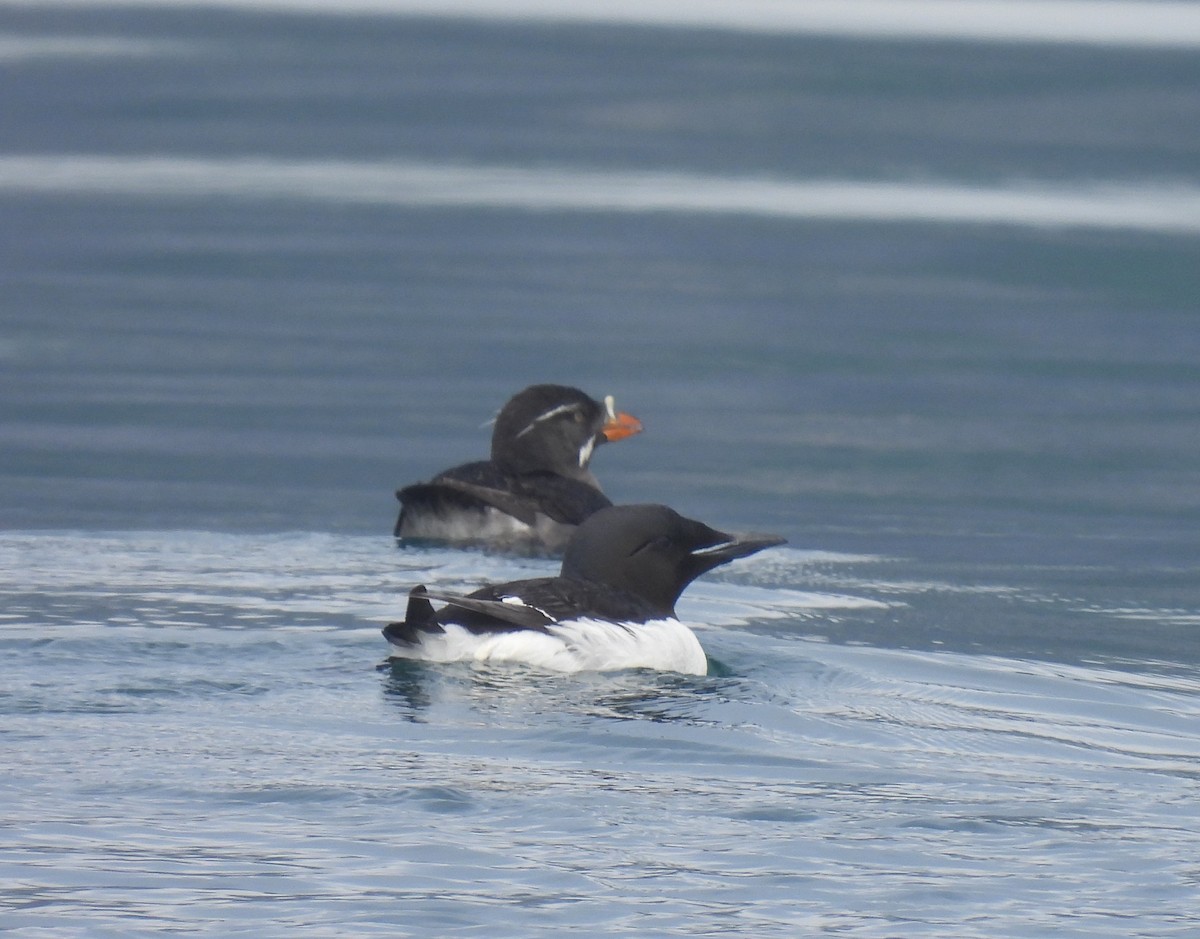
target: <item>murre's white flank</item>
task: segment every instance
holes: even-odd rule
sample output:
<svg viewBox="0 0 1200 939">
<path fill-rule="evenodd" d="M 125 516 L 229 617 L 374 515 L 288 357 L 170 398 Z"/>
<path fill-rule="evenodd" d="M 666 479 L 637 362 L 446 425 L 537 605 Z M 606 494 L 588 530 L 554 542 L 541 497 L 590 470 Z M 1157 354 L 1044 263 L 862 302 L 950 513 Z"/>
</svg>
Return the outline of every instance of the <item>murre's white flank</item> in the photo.
<svg viewBox="0 0 1200 939">
<path fill-rule="evenodd" d="M 675 618 L 665 618 L 632 625 L 583 618 L 548 625 L 545 632 L 522 630 L 476 634 L 457 624 L 445 624 L 443 633 L 424 636 L 418 647 L 394 643 L 392 649 L 399 657 L 428 662 L 501 662 L 520 663 L 557 672 L 600 671 L 644 668 L 704 676 L 708 669 L 707 657 L 695 633 L 685 624 Z"/>
</svg>

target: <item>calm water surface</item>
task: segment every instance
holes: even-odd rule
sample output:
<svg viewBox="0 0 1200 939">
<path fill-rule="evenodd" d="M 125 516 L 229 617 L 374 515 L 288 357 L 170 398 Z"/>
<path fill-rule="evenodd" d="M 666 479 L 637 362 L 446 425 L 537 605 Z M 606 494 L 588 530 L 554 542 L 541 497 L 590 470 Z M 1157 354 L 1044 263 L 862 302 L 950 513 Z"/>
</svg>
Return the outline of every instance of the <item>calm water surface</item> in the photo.
<svg viewBox="0 0 1200 939">
<path fill-rule="evenodd" d="M 1016 3 L 997 21 L 942 21 L 898 0 L 903 24 L 884 36 L 746 9 L 746 22 L 695 24 L 696 13 L 648 2 L 639 22 L 418 16 L 309 14 L 241 6 L 0 4 L 0 722 L 0 929 L 12 935 L 692 936 L 1189 937 L 1200 934 L 1200 495 L 1200 106 L 1193 4 L 1145 8 L 1136 33 L 1102 20 L 1129 7 L 1080 4 L 1050 35 Z M 647 432 L 597 453 L 594 468 L 615 501 L 661 501 L 718 526 L 778 531 L 790 542 L 697 582 L 679 607 L 710 655 L 710 674 L 542 674 L 516 668 L 391 666 L 380 631 L 415 582 L 453 589 L 554 570 L 549 560 L 394 546 L 394 488 L 483 453 L 493 411 L 531 381 L 570 381 L 640 416 Z"/>
<path fill-rule="evenodd" d="M 715 666 L 707 679 L 644 673 L 554 676 L 512 669 L 386 665 L 377 626 L 397 610 L 396 588 L 417 578 L 458 586 L 478 576 L 520 576 L 545 564 L 441 552 L 400 555 L 374 536 L 185 533 L 16 534 L 4 539 L 6 789 L 5 924 L 16 931 L 346 934 L 528 933 L 796 935 L 796 930 L 874 935 L 1131 935 L 1184 935 L 1194 929 L 1198 691 L 1195 666 L 1123 661 L 1074 662 L 991 653 L 987 626 L 1020 618 L 1051 632 L 1073 622 L 1082 634 L 1118 630 L 1150 611 L 1095 610 L 1071 598 L 1035 595 L 1028 587 L 881 580 L 879 559 L 785 549 L 700 584 L 680 612 L 696 624 Z M 908 621 L 930 619 L 976 648 L 957 652 L 903 630 Z M 863 632 L 883 642 L 844 641 Z M 900 578 L 915 566 L 893 562 Z"/>
</svg>

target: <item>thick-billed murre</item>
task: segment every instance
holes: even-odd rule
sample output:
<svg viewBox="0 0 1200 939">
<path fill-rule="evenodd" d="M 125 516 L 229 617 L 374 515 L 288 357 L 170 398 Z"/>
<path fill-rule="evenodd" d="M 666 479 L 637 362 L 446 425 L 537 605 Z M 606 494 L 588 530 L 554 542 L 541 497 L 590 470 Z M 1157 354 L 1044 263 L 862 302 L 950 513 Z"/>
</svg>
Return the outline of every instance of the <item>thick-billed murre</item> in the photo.
<svg viewBox="0 0 1200 939">
<path fill-rule="evenodd" d="M 410 591 L 405 621 L 389 624 L 383 631 L 396 657 L 432 661 L 517 661 L 563 671 L 644 667 L 705 675 L 708 660 L 693 632 L 675 617 L 675 604 L 689 582 L 719 565 L 786 541 L 770 534 L 728 534 L 687 518 L 663 505 L 622 505 L 601 509 L 579 526 L 568 544 L 559 575 L 484 587 L 464 597 L 416 586 Z M 444 601 L 446 605 L 436 610 L 430 600 Z"/>
</svg>

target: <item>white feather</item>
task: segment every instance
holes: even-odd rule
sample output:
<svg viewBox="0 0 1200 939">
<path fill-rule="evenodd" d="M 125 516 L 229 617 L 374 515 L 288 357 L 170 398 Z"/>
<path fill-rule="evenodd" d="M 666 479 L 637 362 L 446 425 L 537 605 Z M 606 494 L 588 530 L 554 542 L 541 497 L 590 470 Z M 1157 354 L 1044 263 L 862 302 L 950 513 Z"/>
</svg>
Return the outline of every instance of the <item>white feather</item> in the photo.
<svg viewBox="0 0 1200 939">
<path fill-rule="evenodd" d="M 518 438 L 533 430 L 536 425 L 552 418 L 560 414 L 579 410 L 579 405 L 574 403 L 557 406 L 541 414 L 532 421 L 516 435 Z"/>
<path fill-rule="evenodd" d="M 727 541 L 704 547 L 693 549 L 691 555 L 700 557 L 720 553 L 726 550 L 735 543 L 731 541 Z"/>
<path fill-rule="evenodd" d="M 596 671 L 644 668 L 698 675 L 707 674 L 707 657 L 691 629 L 677 619 L 664 619 L 626 626 L 592 619 L 580 619 L 549 625 L 546 632 L 527 630 L 478 635 L 454 624 L 446 626 L 443 633 L 423 635 L 418 646 L 393 646 L 394 653 L 400 657 L 433 662 L 517 662 L 559 672 Z"/>
<path fill-rule="evenodd" d="M 595 443 L 595 437 L 589 437 L 580 448 L 579 455 L 579 465 L 581 469 L 587 466 L 592 454 Z"/>
</svg>

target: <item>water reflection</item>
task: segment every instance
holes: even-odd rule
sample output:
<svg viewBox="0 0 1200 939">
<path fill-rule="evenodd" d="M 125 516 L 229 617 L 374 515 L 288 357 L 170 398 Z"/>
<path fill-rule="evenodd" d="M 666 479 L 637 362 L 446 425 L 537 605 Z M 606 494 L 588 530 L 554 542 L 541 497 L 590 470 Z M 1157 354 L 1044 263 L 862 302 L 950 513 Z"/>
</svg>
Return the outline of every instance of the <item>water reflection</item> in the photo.
<svg viewBox="0 0 1200 939">
<path fill-rule="evenodd" d="M 604 672 L 554 673 L 515 664 L 467 663 L 433 664 L 393 657 L 376 666 L 383 676 L 382 693 L 386 702 L 396 706 L 407 721 L 428 722 L 430 710 L 439 705 L 468 707 L 473 713 L 493 715 L 543 713 L 550 719 L 569 717 L 698 724 L 717 723 L 711 712 L 722 703 L 749 695 L 744 681 L 723 665 L 719 674 L 695 676 L 645 669 Z"/>
<path fill-rule="evenodd" d="M 386 701 L 398 706 L 406 719 L 415 722 L 424 721 L 423 713 L 430 707 L 432 699 L 426 684 L 426 668 L 423 663 L 397 658 L 393 658 L 380 663 L 376 669 L 384 675 L 382 690 Z"/>
</svg>

